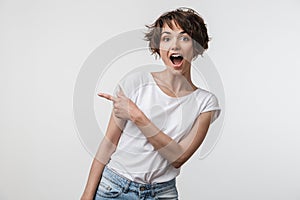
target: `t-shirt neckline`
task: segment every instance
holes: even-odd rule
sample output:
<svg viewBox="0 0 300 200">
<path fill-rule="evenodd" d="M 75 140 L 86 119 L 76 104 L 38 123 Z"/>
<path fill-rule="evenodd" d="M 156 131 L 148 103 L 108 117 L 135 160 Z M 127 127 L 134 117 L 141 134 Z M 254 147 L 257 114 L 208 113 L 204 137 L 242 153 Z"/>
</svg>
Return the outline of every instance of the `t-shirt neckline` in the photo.
<svg viewBox="0 0 300 200">
<path fill-rule="evenodd" d="M 174 97 L 170 96 L 161 90 L 161 88 L 159 87 L 152 74 L 152 72 L 150 72 L 146 73 L 150 76 L 151 82 L 152 80 L 157 90 L 161 93 L 166 97 L 172 99 L 181 99 L 189 97 L 196 93 L 200 88 L 198 88 L 190 93 L 186 95 L 182 96 L 178 96 Z"/>
</svg>

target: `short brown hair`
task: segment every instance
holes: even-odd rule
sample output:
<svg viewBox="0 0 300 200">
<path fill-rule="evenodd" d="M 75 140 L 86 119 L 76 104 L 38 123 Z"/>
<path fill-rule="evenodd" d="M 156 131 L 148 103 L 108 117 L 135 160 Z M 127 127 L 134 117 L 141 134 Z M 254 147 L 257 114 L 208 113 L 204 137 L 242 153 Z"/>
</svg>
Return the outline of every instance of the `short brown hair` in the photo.
<svg viewBox="0 0 300 200">
<path fill-rule="evenodd" d="M 167 12 L 160 16 L 154 23 L 150 25 L 146 25 L 149 31 L 145 34 L 145 38 L 149 43 L 149 47 L 152 54 L 157 54 L 160 56 L 159 50 L 161 33 L 162 28 L 166 24 L 171 28 L 173 28 L 172 21 L 178 26 L 180 27 L 193 39 L 194 57 L 196 57 L 200 54 L 201 56 L 208 47 L 209 37 L 207 31 L 206 25 L 201 16 L 197 12 L 190 8 L 179 8 L 173 11 Z"/>
</svg>

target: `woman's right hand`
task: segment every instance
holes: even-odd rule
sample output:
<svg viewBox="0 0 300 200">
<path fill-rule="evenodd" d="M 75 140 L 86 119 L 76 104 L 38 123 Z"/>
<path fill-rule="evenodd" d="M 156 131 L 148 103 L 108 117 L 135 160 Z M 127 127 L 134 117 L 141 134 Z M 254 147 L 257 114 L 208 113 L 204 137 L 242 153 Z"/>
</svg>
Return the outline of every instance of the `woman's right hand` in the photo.
<svg viewBox="0 0 300 200">
<path fill-rule="evenodd" d="M 93 200 L 94 197 L 90 195 L 84 194 L 83 194 L 80 199 L 81 200 Z"/>
</svg>

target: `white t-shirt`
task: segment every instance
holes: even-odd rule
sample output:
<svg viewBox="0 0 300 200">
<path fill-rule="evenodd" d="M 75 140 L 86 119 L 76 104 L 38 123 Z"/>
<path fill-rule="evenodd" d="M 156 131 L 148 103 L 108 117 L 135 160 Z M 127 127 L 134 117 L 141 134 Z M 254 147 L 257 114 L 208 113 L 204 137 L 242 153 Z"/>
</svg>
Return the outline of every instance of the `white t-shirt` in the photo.
<svg viewBox="0 0 300 200">
<path fill-rule="evenodd" d="M 167 95 L 159 88 L 150 72 L 136 72 L 126 76 L 119 84 L 127 97 L 131 99 L 158 128 L 177 142 L 181 141 L 189 132 L 198 116 L 204 112 L 216 110 L 212 122 L 220 115 L 220 109 L 217 98 L 212 93 L 200 88 L 185 96 L 179 97 L 172 97 Z M 162 157 L 147 140 L 147 139 L 136 126 L 133 122 L 127 121 L 116 150 L 112 156 L 107 166 L 121 175 L 133 181 L 141 183 L 155 183 L 168 181 L 176 177 L 180 173 L 180 168 L 177 169 L 172 166 L 171 163 Z"/>
</svg>

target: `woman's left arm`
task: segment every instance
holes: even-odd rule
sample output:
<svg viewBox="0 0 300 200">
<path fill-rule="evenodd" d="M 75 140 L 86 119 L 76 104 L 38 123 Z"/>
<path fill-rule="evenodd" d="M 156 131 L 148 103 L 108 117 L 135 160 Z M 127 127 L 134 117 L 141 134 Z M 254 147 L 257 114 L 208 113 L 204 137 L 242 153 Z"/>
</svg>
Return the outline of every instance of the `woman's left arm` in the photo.
<svg viewBox="0 0 300 200">
<path fill-rule="evenodd" d="M 136 104 L 126 97 L 121 90 L 116 97 L 114 97 L 108 94 L 100 93 L 98 95 L 109 100 L 113 102 L 115 116 L 119 118 L 127 120 L 131 120 L 141 131 L 156 150 L 176 168 L 181 167 L 193 154 L 199 147 L 202 143 L 205 137 L 209 127 L 211 121 L 214 114 L 214 111 L 205 112 L 199 115 L 195 121 L 189 134 L 182 140 L 178 143 L 166 134 L 164 133 L 152 123 L 142 111 L 138 108 Z"/>
<path fill-rule="evenodd" d="M 185 138 L 178 143 L 166 134 L 160 130 L 141 112 L 134 117 L 133 121 L 136 125 L 147 138 L 147 139 L 160 154 L 166 159 L 171 162 L 174 167 L 177 168 L 181 167 L 194 153 L 199 147 L 202 143 L 206 135 L 210 125 L 211 120 L 214 114 L 214 111 L 208 111 L 210 112 L 205 112 L 199 115 L 192 127 L 191 131 L 187 135 Z"/>
</svg>

